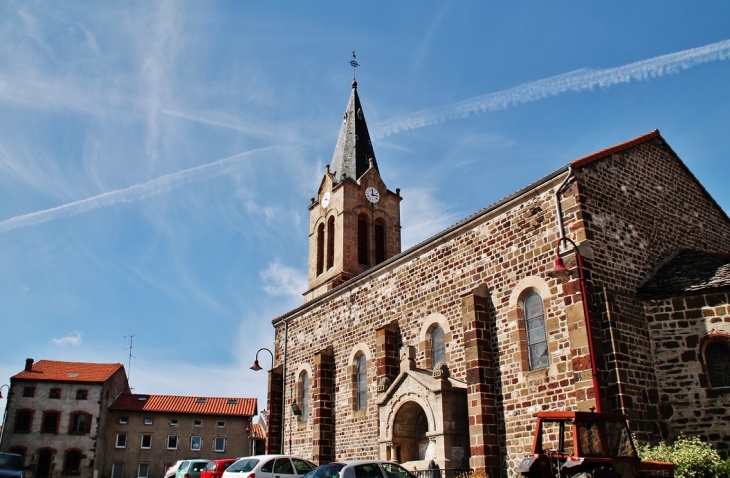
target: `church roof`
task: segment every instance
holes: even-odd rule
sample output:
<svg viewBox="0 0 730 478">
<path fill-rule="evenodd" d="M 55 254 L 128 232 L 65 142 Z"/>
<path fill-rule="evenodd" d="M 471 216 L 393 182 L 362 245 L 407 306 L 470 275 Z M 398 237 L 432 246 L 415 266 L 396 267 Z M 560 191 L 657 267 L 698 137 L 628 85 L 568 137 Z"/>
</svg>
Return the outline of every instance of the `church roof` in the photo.
<svg viewBox="0 0 730 478">
<path fill-rule="evenodd" d="M 353 81 L 352 90 L 345 113 L 330 167 L 330 171 L 334 174 L 336 181 L 340 182 L 345 177 L 357 180 L 369 167 L 369 160 L 372 159 L 374 167 L 378 169 L 373 148 L 357 91 L 357 82 Z"/>
<path fill-rule="evenodd" d="M 652 298 L 668 297 L 702 292 L 710 290 L 730 287 L 730 255 L 709 253 L 697 250 L 680 250 L 661 265 L 638 290 L 638 296 Z"/>
</svg>

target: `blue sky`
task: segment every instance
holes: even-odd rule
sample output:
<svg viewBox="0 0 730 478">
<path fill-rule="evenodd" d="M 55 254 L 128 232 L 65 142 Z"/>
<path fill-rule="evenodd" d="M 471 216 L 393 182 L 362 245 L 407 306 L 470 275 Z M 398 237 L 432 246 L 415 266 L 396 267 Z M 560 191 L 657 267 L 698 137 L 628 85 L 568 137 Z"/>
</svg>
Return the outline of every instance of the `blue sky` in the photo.
<svg viewBox="0 0 730 478">
<path fill-rule="evenodd" d="M 128 335 L 135 334 L 130 384 L 140 393 L 258 397 L 260 409 L 265 407 L 265 373 L 249 371 L 257 348 L 273 346 L 271 319 L 300 304 L 306 287 L 308 206 L 332 154 L 352 81 L 351 52 L 357 50 L 359 91 L 382 176 L 390 189 L 402 189 L 403 249 L 579 157 L 657 129 L 726 212 L 730 210 L 730 144 L 727 137 L 730 124 L 730 2 L 454 2 L 239 2 L 235 1 L 51 2 L 8 0 L 0 3 L 0 313 L 3 343 L 0 349 L 0 384 L 22 369 L 25 358 L 125 363 L 128 359 Z"/>
</svg>

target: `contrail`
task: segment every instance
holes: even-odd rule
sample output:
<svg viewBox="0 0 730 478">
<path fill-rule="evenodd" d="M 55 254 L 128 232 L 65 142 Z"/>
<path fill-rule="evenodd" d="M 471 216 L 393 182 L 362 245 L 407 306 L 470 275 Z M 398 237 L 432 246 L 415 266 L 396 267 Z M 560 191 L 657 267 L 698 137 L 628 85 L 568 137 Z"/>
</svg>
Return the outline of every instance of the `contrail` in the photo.
<svg viewBox="0 0 730 478">
<path fill-rule="evenodd" d="M 496 111 L 518 104 L 536 101 L 570 91 L 578 92 L 599 87 L 605 88 L 621 83 L 627 83 L 633 80 L 641 81 L 670 74 L 674 74 L 700 64 L 727 59 L 730 55 L 730 39 L 700 47 L 660 56 L 613 68 L 596 70 L 592 69 L 582 69 L 556 76 L 528 83 L 512 88 L 479 96 L 446 106 L 423 110 L 375 125 L 372 131 L 373 138 L 381 138 L 409 130 L 437 124 L 453 119 L 466 117 L 473 113 Z"/>
<path fill-rule="evenodd" d="M 241 153 L 203 165 L 162 176 L 144 183 L 113 191 L 48 209 L 11 218 L 0 222 L 0 233 L 5 233 L 14 229 L 26 226 L 34 225 L 53 220 L 77 215 L 103 207 L 119 203 L 132 202 L 137 200 L 162 194 L 180 186 L 210 179 L 226 174 L 236 167 L 237 162 L 242 158 L 266 151 L 280 148 L 276 146 L 270 146 Z"/>
</svg>

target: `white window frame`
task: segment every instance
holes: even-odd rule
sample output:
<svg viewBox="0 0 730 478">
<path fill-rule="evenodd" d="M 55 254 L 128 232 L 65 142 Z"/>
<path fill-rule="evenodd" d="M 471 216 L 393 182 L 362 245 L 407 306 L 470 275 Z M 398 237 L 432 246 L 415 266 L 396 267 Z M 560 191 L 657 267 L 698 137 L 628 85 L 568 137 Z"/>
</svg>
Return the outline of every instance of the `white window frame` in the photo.
<svg viewBox="0 0 730 478">
<path fill-rule="evenodd" d="M 116 436 L 115 448 L 120 449 L 124 449 L 126 448 L 127 440 L 127 434 L 125 433 L 117 433 Z M 120 446 L 119 442 L 120 438 L 120 437 L 124 437 L 124 441 L 123 445 Z"/>
<path fill-rule="evenodd" d="M 166 442 L 166 449 L 169 450 L 176 450 L 178 449 L 180 440 L 179 441 L 179 436 L 175 434 L 170 434 L 172 435 L 167 435 Z M 175 446 L 173 447 L 170 446 L 170 441 L 171 437 L 175 437 Z"/>
<path fill-rule="evenodd" d="M 190 438 L 190 451 L 201 451 L 203 446 L 203 437 L 200 435 L 192 435 Z M 198 446 L 194 448 L 194 443 L 195 439 L 198 439 Z"/>
<path fill-rule="evenodd" d="M 215 438 L 214 436 L 213 451 L 216 452 L 225 452 L 226 450 L 226 437 L 222 436 L 216 436 Z M 218 447 L 219 440 L 222 440 L 222 447 L 220 450 Z"/>
<path fill-rule="evenodd" d="M 138 465 L 137 478 L 148 478 L 149 476 L 150 464 L 148 463 L 138 463 Z M 146 469 L 146 473 L 142 475 L 142 469 Z"/>
<path fill-rule="evenodd" d="M 141 435 L 140 448 L 143 449 L 151 449 L 152 447 L 152 435 L 150 434 L 143 434 Z M 145 437 L 149 437 L 149 446 L 145 447 L 144 445 Z"/>
</svg>

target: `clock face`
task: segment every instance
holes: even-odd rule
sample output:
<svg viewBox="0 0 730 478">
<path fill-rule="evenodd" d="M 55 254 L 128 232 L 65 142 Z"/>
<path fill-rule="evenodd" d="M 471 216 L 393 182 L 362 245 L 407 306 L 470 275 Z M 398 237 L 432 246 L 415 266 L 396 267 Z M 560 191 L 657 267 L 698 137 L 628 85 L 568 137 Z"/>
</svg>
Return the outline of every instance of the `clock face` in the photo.
<svg viewBox="0 0 730 478">
<path fill-rule="evenodd" d="M 328 191 L 327 191 L 322 198 L 321 203 L 322 207 L 324 207 L 326 208 L 330 202 L 331 196 L 330 192 Z"/>
<path fill-rule="evenodd" d="M 368 187 L 365 192 L 366 199 L 372 203 L 377 203 L 380 199 L 378 191 L 374 188 L 372 187 Z"/>
</svg>

